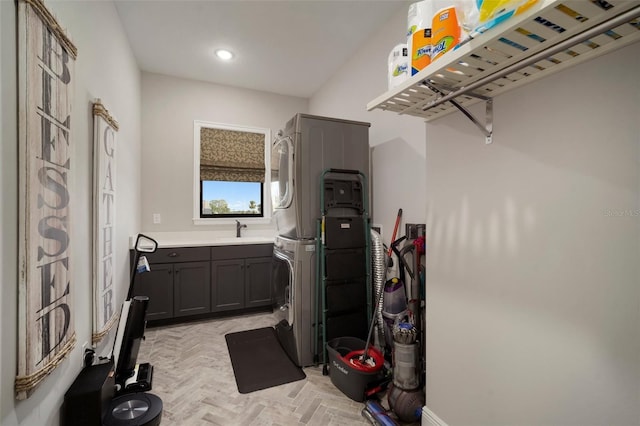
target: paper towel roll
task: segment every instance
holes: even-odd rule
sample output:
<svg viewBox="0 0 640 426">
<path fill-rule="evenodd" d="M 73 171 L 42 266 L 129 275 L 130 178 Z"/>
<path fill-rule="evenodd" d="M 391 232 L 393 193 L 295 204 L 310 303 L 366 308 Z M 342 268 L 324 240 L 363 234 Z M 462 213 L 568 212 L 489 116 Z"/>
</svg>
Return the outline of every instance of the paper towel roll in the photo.
<svg viewBox="0 0 640 426">
<path fill-rule="evenodd" d="M 407 26 L 408 26 L 407 35 L 407 42 L 411 65 L 411 75 L 416 74 L 430 63 L 431 59 L 431 30 L 432 20 L 434 13 L 434 7 L 433 0 L 424 0 L 419 2 L 414 3 L 409 6 Z"/>
<path fill-rule="evenodd" d="M 434 12 L 433 0 L 424 0 L 419 2 L 413 3 L 409 6 L 408 13 L 408 24 L 407 35 L 411 35 L 418 29 L 430 28 Z"/>
<path fill-rule="evenodd" d="M 410 74 L 409 65 L 409 60 L 407 46 L 406 44 L 398 44 L 391 51 L 388 58 L 388 88 L 389 90 L 397 86 L 408 78 Z"/>
</svg>

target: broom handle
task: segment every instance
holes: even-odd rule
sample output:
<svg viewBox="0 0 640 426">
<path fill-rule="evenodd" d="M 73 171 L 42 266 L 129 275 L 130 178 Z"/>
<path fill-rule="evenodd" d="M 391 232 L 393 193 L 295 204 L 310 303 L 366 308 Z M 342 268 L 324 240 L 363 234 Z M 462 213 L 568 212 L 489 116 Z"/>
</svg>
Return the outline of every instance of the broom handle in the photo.
<svg viewBox="0 0 640 426">
<path fill-rule="evenodd" d="M 390 258 L 392 254 L 392 248 L 391 244 L 395 241 L 399 224 L 402 214 L 402 209 L 401 207 L 398 211 L 398 212 L 393 232 L 392 237 L 390 242 L 390 246 L 388 252 L 388 257 Z"/>
</svg>

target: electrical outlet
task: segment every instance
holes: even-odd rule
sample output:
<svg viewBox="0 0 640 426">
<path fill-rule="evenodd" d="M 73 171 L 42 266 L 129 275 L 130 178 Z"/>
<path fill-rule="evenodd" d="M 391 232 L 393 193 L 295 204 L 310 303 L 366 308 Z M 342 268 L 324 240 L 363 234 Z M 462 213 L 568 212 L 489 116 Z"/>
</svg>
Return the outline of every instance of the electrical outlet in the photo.
<svg viewBox="0 0 640 426">
<path fill-rule="evenodd" d="M 154 213 L 153 216 L 153 224 L 160 224 L 161 222 L 161 215 L 158 213 Z"/>
</svg>

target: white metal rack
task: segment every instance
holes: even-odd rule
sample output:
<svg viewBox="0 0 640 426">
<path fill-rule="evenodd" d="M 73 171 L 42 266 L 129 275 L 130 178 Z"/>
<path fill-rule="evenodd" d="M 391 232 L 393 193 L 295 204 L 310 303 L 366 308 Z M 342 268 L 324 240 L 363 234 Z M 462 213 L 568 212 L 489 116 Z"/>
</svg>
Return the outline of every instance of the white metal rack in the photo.
<svg viewBox="0 0 640 426">
<path fill-rule="evenodd" d="M 451 51 L 397 87 L 381 95 L 366 106 L 368 110 L 378 109 L 416 116 L 431 121 L 460 109 L 486 136 L 486 143 L 491 143 L 493 114 L 492 109 L 492 98 L 499 94 L 640 40 L 640 0 L 541 0 L 523 13 L 508 20 Z M 484 124 L 471 114 L 466 107 L 481 101 L 486 103 L 486 120 Z"/>
</svg>

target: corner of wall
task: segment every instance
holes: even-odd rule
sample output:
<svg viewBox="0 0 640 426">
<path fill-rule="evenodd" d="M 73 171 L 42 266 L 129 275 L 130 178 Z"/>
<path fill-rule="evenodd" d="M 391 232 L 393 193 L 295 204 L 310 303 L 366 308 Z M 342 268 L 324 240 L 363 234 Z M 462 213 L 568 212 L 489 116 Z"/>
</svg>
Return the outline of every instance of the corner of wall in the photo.
<svg viewBox="0 0 640 426">
<path fill-rule="evenodd" d="M 442 420 L 425 405 L 422 410 L 421 426 L 449 426 Z"/>
</svg>

